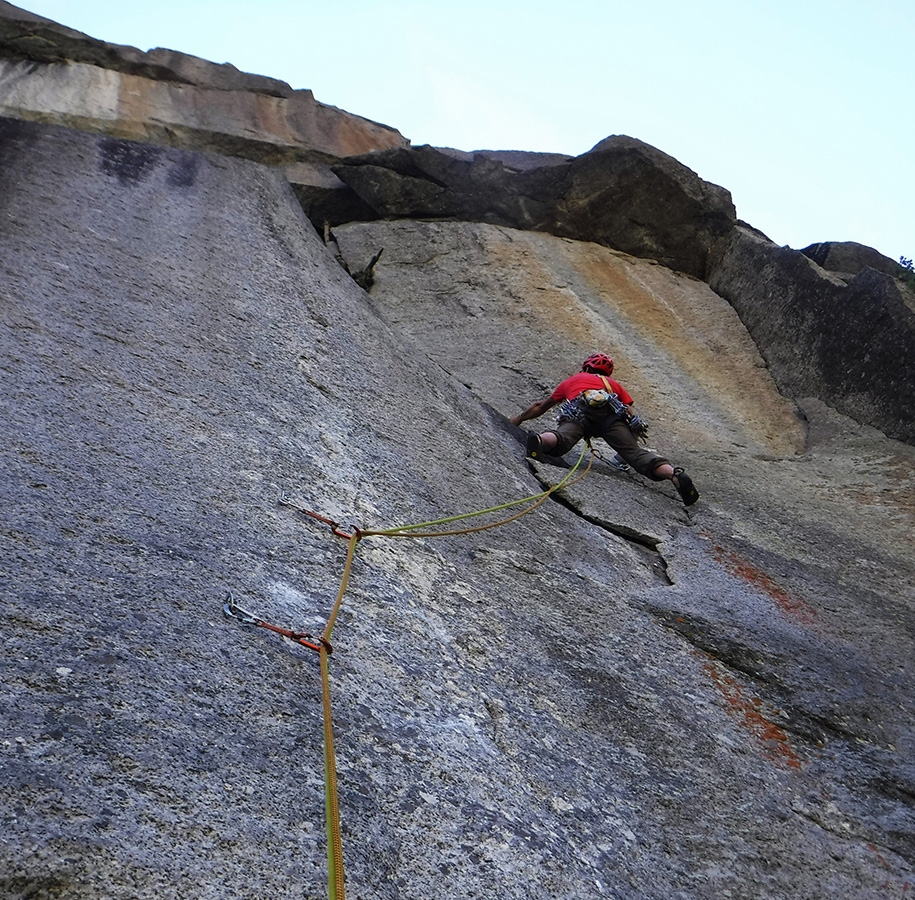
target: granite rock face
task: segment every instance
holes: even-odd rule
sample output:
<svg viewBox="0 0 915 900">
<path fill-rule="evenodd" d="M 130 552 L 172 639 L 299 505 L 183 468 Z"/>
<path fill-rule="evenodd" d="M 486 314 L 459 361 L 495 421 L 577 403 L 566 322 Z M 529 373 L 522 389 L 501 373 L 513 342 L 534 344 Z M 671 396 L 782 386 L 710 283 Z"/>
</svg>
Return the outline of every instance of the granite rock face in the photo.
<svg viewBox="0 0 915 900">
<path fill-rule="evenodd" d="M 593 243 L 488 224 L 410 221 L 363 223 L 337 229 L 338 248 L 354 271 L 384 246 L 371 296 L 359 289 L 316 234 L 279 171 L 253 162 L 5 119 L 0 130 L 0 391 L 2 695 L 0 699 L 0 897 L 323 897 L 326 881 L 320 681 L 313 652 L 221 615 L 227 593 L 272 623 L 320 633 L 340 584 L 346 544 L 301 508 L 358 528 L 429 521 L 534 496 L 570 470 L 523 460 L 522 434 L 505 419 L 551 387 L 593 349 L 609 350 L 651 425 L 655 445 L 691 470 L 704 498 L 687 512 L 670 489 L 596 461 L 584 477 L 510 525 L 440 538 L 361 540 L 334 637 L 331 684 L 348 893 L 369 900 L 467 895 L 524 899 L 906 896 L 915 877 L 915 620 L 913 616 L 915 451 L 808 398 L 797 408 L 779 390 L 735 311 L 700 280 Z"/>
<path fill-rule="evenodd" d="M 348 531 L 434 521 L 506 504 L 500 512 L 432 527 L 458 534 L 362 538 L 357 547 L 329 658 L 347 891 L 364 900 L 473 896 L 529 900 L 908 897 L 915 883 L 915 454 L 911 426 L 912 295 L 863 248 L 832 244 L 791 252 L 735 220 L 729 195 L 647 144 L 614 136 L 583 156 L 409 147 L 398 132 L 322 104 L 281 82 L 161 49 L 144 52 L 95 40 L 0 1 L 0 135 L 0 675 L 0 898 L 322 897 L 327 887 L 321 685 L 315 653 L 222 613 L 227 596 L 279 626 L 320 634 L 342 583 L 347 544 L 312 512 Z M 671 487 L 613 467 L 601 442 L 572 475 L 576 452 L 554 465 L 524 460 L 524 432 L 506 421 L 573 371 L 594 349 L 608 352 L 650 426 L 651 445 L 691 472 L 703 498 L 686 510 Z M 528 509 L 528 514 L 488 531 L 471 530 Z M 371 295 L 350 277 L 371 268 Z"/>
<path fill-rule="evenodd" d="M 737 222 L 730 195 L 654 147 L 624 136 L 612 136 L 578 158 L 513 151 L 467 151 L 413 146 L 396 130 L 317 102 L 310 90 L 294 90 L 284 82 L 160 48 L 147 52 L 102 42 L 11 5 L 0 2 L 0 115 L 58 124 L 163 146 L 203 150 L 280 167 L 317 232 L 345 223 L 392 218 L 480 222 L 592 241 L 713 282 L 753 326 L 782 388 L 798 400 L 810 394 L 895 437 L 909 441 L 915 428 L 907 398 L 914 393 L 910 368 L 898 364 L 911 349 L 910 311 L 915 305 L 909 287 L 861 273 L 864 267 L 898 277 L 902 268 L 873 249 L 849 242 L 812 245 L 801 252 L 849 284 L 832 335 L 811 335 L 818 325 L 797 331 L 796 315 L 808 308 L 815 319 L 832 304 L 817 298 L 825 282 L 804 266 L 781 266 L 774 285 L 767 254 L 742 254 L 736 267 L 710 268 L 710 260 L 724 260 L 753 228 Z M 864 368 L 861 385 L 848 369 L 837 374 L 837 351 Z M 770 302 L 772 289 L 788 300 Z M 814 344 L 823 351 L 807 354 L 807 344 Z"/>
<path fill-rule="evenodd" d="M 108 135 L 186 149 L 203 149 L 281 167 L 304 199 L 318 192 L 324 210 L 360 210 L 346 189 L 328 170 L 328 163 L 353 155 L 408 144 L 399 131 L 317 101 L 310 90 L 295 90 L 278 79 L 241 72 L 231 64 L 219 64 L 159 47 L 148 52 L 103 42 L 0 1 L 0 115 L 64 125 Z"/>
<path fill-rule="evenodd" d="M 471 159 L 431 147 L 403 148 L 348 160 L 332 169 L 381 218 L 427 218 L 481 222 L 549 233 L 600 244 L 659 261 L 672 268 L 704 278 L 709 248 L 731 230 L 737 218 L 728 191 L 701 180 L 694 172 L 655 148 L 627 136 L 611 136 L 580 157 L 531 165 L 537 161 L 524 158 L 516 169 L 510 156 L 480 153 Z"/>
<path fill-rule="evenodd" d="M 915 368 L 902 362 L 915 358 L 915 295 L 902 282 L 869 266 L 844 279 L 819 267 L 805 253 L 779 247 L 748 230 L 738 227 L 716 257 L 708 284 L 734 306 L 763 355 L 780 387 L 792 397 L 815 396 L 852 418 L 876 426 L 890 436 L 911 443 L 915 442 Z"/>
</svg>

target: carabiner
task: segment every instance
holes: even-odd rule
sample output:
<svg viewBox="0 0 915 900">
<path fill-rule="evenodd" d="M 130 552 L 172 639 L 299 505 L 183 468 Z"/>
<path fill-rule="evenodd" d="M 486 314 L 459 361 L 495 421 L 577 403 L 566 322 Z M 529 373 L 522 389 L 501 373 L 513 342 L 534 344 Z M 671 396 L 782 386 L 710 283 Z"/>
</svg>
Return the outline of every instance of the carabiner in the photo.
<svg viewBox="0 0 915 900">
<path fill-rule="evenodd" d="M 223 611 L 226 616 L 234 618 L 240 621 L 244 624 L 259 625 L 263 625 L 263 620 L 255 616 L 237 605 L 233 593 L 228 590 L 225 604 L 223 607 Z"/>
</svg>

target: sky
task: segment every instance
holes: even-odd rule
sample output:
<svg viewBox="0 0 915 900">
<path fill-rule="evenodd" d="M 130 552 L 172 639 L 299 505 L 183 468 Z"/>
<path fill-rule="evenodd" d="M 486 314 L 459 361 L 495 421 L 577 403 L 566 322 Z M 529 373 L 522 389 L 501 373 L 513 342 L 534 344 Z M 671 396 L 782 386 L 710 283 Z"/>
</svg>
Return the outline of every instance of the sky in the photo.
<svg viewBox="0 0 915 900">
<path fill-rule="evenodd" d="M 99 39 L 147 50 L 161 46 L 285 81 L 297 89 L 311 89 L 318 101 L 396 128 L 413 143 L 464 149 L 507 149 L 582 154 L 610 134 L 626 134 L 655 146 L 732 194 L 738 215 L 779 244 L 799 249 L 820 241 L 858 241 L 896 260 L 915 256 L 915 11 L 908 0 L 641 0 L 582 0 L 578 3 L 535 0 L 320 0 L 18 0 L 17 5 Z"/>
</svg>

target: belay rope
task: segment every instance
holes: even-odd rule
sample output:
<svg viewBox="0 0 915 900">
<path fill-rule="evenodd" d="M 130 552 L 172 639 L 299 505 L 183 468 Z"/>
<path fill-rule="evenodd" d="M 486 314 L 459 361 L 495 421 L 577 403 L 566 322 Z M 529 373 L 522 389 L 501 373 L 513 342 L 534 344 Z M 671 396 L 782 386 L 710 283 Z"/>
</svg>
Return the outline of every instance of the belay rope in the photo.
<svg viewBox="0 0 915 900">
<path fill-rule="evenodd" d="M 320 636 L 290 630 L 268 622 L 238 606 L 230 591 L 223 606 L 224 613 L 242 622 L 267 629 L 318 653 L 322 683 L 325 771 L 325 802 L 327 833 L 328 879 L 328 900 L 345 900 L 345 885 L 332 722 L 328 657 L 334 652 L 331 642 L 332 633 L 348 583 L 357 546 L 360 540 L 370 537 L 413 538 L 440 537 L 474 533 L 506 525 L 535 510 L 554 492 L 581 479 L 590 471 L 596 452 L 588 445 L 591 455 L 583 472 L 574 477 L 585 456 L 584 450 L 575 464 L 561 481 L 543 492 L 489 508 L 435 520 L 383 529 L 361 529 L 354 526 L 348 531 L 331 519 L 296 504 L 283 493 L 279 503 L 329 526 L 334 535 L 348 541 L 348 549 L 336 598 L 324 629 Z M 430 530 L 440 526 L 505 510 L 526 503 L 532 504 L 521 511 L 494 522 L 473 526 L 442 530 Z"/>
</svg>

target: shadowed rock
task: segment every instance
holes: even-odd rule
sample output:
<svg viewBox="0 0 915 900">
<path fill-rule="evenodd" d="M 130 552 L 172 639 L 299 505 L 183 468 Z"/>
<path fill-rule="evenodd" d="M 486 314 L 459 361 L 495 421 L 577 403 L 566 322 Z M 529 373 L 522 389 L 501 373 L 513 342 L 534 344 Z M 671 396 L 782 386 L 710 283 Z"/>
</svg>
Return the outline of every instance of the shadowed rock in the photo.
<svg viewBox="0 0 915 900">
<path fill-rule="evenodd" d="M 801 252 L 824 269 L 834 273 L 855 276 L 865 268 L 870 268 L 888 275 L 898 278 L 904 271 L 901 265 L 873 248 L 854 242 L 829 242 L 817 243 L 804 248 Z"/>
<path fill-rule="evenodd" d="M 734 306 L 769 365 L 775 379 L 786 393 L 794 397 L 815 396 L 860 422 L 871 424 L 901 441 L 915 442 L 915 368 L 904 362 L 915 358 L 915 295 L 893 277 L 866 267 L 847 281 L 819 267 L 804 253 L 778 246 L 744 228 L 737 228 L 715 258 L 708 284 Z"/>
<path fill-rule="evenodd" d="M 181 83 L 191 83 L 190 79 L 182 75 L 159 59 L 152 59 L 145 53 L 133 47 L 110 44 L 0 0 L 0 56 L 10 59 L 26 60 L 38 63 L 81 63 L 148 78 L 169 80 Z M 275 80 L 264 79 L 264 84 Z"/>
<path fill-rule="evenodd" d="M 229 63 L 217 64 L 194 56 L 163 48 L 158 48 L 145 52 L 133 47 L 105 42 L 0 0 L 0 57 L 26 60 L 36 63 L 85 64 L 116 72 L 152 79 L 224 90 L 252 91 L 280 98 L 290 97 L 295 91 L 286 83 L 270 77 L 242 72 Z"/>
<path fill-rule="evenodd" d="M 697 277 L 704 277 L 709 248 L 730 230 L 737 218 L 728 191 L 708 183 L 673 158 L 640 141 L 624 136 L 610 136 L 586 154 L 558 162 L 550 156 L 537 166 L 537 160 L 521 159 L 516 168 L 510 154 L 478 153 L 471 157 L 427 146 L 399 149 L 346 160 L 332 169 L 382 218 L 426 218 L 473 221 L 545 232 L 599 244 L 651 259 Z"/>
</svg>

